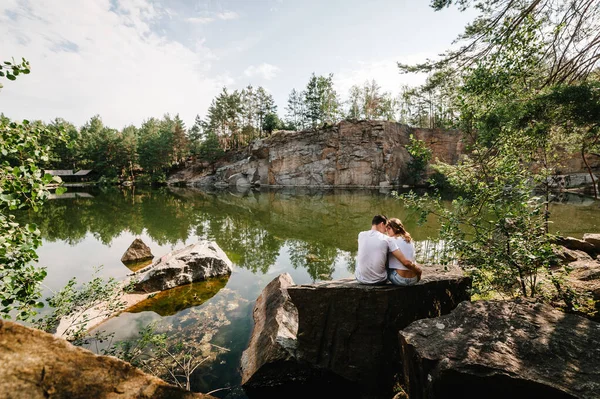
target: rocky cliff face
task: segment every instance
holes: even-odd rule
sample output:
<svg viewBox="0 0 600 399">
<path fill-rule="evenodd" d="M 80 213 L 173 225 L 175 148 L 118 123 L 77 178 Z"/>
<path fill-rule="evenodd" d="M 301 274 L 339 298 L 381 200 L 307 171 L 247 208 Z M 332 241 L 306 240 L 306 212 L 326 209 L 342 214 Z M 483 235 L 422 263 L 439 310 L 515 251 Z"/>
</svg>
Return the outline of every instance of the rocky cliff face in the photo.
<svg viewBox="0 0 600 399">
<path fill-rule="evenodd" d="M 462 133 L 455 130 L 427 129 L 414 128 L 394 122 L 382 121 L 342 121 L 336 125 L 296 132 L 280 131 L 265 139 L 256 141 L 244 150 L 229 154 L 223 159 L 211 165 L 196 165 L 175 174 L 169 180 L 170 184 L 233 186 L 267 185 L 280 186 L 351 187 L 388 187 L 414 183 L 414 179 L 409 175 L 408 165 L 412 158 L 405 148 L 411 135 L 424 142 L 432 151 L 432 160 L 438 159 L 448 163 L 456 163 L 465 150 Z M 587 170 L 579 154 L 564 154 L 556 173 L 563 175 L 552 185 L 568 188 L 587 176 Z M 594 171 L 600 170 L 600 157 L 589 155 L 587 160 Z"/>
<path fill-rule="evenodd" d="M 322 186 L 373 187 L 401 185 L 412 180 L 407 169 L 411 158 L 405 147 L 409 142 L 410 134 L 423 141 L 433 150 L 433 157 L 454 164 L 463 150 L 460 132 L 425 129 L 415 129 L 394 122 L 378 121 L 343 121 L 336 125 L 320 129 L 295 132 L 278 132 L 266 139 L 255 142 L 240 156 L 241 160 L 221 165 L 212 173 L 196 173 L 193 168 L 178 173 L 170 179 L 171 184 L 182 181 L 192 185 L 236 185 L 241 186 L 255 184 L 285 186 Z"/>
</svg>

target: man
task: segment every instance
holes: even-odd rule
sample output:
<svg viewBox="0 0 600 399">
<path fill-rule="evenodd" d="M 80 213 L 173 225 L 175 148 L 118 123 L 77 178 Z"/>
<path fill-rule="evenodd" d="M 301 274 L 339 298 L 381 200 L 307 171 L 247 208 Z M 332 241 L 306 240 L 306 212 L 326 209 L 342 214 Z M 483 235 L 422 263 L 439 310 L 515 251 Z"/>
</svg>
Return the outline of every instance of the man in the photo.
<svg viewBox="0 0 600 399">
<path fill-rule="evenodd" d="M 358 251 L 355 275 L 358 282 L 365 284 L 385 284 L 387 280 L 386 263 L 388 252 L 394 256 L 404 265 L 410 269 L 415 271 L 420 277 L 421 269 L 406 258 L 398 248 L 395 242 L 385 234 L 386 230 L 387 218 L 383 215 L 375 215 L 372 220 L 371 230 L 360 232 L 358 236 Z"/>
</svg>

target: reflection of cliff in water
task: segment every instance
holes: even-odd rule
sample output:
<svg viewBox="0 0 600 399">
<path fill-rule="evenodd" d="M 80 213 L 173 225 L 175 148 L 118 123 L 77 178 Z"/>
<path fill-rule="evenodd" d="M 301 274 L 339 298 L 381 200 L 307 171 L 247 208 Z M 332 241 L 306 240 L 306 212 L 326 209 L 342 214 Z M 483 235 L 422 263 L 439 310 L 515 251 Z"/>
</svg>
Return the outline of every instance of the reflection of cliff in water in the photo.
<svg viewBox="0 0 600 399">
<path fill-rule="evenodd" d="M 229 276 L 223 276 L 170 289 L 159 293 L 125 310 L 130 313 L 137 313 L 147 311 L 152 311 L 162 316 L 170 316 L 188 308 L 198 306 L 216 295 L 227 283 Z"/>
</svg>

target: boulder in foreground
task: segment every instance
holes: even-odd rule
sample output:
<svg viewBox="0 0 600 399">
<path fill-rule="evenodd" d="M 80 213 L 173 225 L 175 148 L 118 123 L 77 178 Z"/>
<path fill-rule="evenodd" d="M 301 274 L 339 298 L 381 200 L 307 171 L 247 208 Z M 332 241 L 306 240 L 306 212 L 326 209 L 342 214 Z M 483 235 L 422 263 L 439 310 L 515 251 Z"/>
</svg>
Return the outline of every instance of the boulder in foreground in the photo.
<svg viewBox="0 0 600 399">
<path fill-rule="evenodd" d="M 171 399 L 213 398 L 199 393 L 192 393 L 168 384 L 161 380 L 145 373 L 125 362 L 109 356 L 98 356 L 87 350 L 73 346 L 65 340 L 57 338 L 47 333 L 10 322 L 0 320 L 0 393 L 0 397 L 10 399 L 40 399 L 44 398 L 61 399 L 85 399 L 89 398 L 126 399 L 140 399 L 144 398 Z"/>
<path fill-rule="evenodd" d="M 451 314 L 439 318 L 419 320 L 400 332 L 405 383 L 410 399 L 473 398 L 509 398 L 513 399 L 548 398 L 567 398 L 590 399 L 600 397 L 600 324 L 579 316 L 563 313 L 546 305 L 517 301 L 478 301 L 461 303 Z"/>
<path fill-rule="evenodd" d="M 161 291 L 213 277 L 231 274 L 232 264 L 226 255 L 215 242 L 199 242 L 167 254 L 151 265 L 135 273 L 132 278 L 139 280 L 134 286 L 134 291 L 151 292 Z"/>
<path fill-rule="evenodd" d="M 124 264 L 136 262 L 141 262 L 153 259 L 155 257 L 151 252 L 150 248 L 140 239 L 136 238 L 129 247 L 123 255 L 121 260 Z"/>
<path fill-rule="evenodd" d="M 461 301 L 470 299 L 471 280 L 458 269 L 446 270 L 442 267 L 425 267 L 422 280 L 415 286 L 408 287 L 360 285 L 353 278 L 307 285 L 290 285 L 286 278 L 279 277 L 265 288 L 254 309 L 255 324 L 251 340 L 242 361 L 244 387 L 250 397 L 300 397 L 304 395 L 324 395 L 323 389 L 342 397 L 391 397 L 396 374 L 400 373 L 398 331 L 418 319 L 437 316 L 448 313 Z M 293 338 L 293 328 L 283 328 L 294 325 L 294 318 L 297 324 L 297 333 Z"/>
</svg>

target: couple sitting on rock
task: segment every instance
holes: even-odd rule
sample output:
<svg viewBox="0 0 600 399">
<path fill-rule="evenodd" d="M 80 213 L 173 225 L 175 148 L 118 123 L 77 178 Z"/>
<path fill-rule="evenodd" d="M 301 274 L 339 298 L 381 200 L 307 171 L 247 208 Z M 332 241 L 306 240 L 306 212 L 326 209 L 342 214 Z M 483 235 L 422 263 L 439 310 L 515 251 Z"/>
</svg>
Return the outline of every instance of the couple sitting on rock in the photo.
<svg viewBox="0 0 600 399">
<path fill-rule="evenodd" d="M 415 250 L 414 243 L 410 235 L 405 229 L 401 221 L 395 218 L 388 219 L 382 215 L 376 215 L 372 220 L 371 230 L 361 232 L 358 236 L 358 251 L 355 276 L 360 283 L 375 285 L 386 284 L 388 280 L 395 285 L 406 286 L 416 284 L 420 279 L 422 271 L 415 261 Z"/>
</svg>

